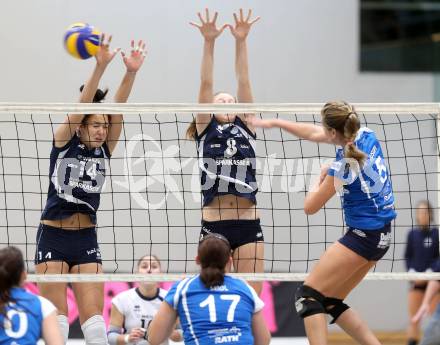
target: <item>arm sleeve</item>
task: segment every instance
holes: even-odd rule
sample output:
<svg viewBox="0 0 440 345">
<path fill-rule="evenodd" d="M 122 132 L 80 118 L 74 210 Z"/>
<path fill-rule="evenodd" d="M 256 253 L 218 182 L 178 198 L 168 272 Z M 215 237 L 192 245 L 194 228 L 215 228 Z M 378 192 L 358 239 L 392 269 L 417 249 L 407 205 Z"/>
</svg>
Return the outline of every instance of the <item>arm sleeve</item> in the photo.
<svg viewBox="0 0 440 345">
<path fill-rule="evenodd" d="M 108 341 L 110 345 L 116 345 L 118 336 L 123 333 L 123 329 L 120 329 L 122 328 L 111 325 L 109 325 L 109 328 L 107 334 Z"/>
<path fill-rule="evenodd" d="M 108 158 L 111 158 L 111 154 L 107 144 L 105 141 L 104 144 L 102 146 L 103 149 Z"/>
<path fill-rule="evenodd" d="M 328 170 L 328 175 L 331 176 L 335 176 L 337 177 L 342 169 L 342 162 L 337 160 L 335 160 L 331 165 L 329 169 Z"/>
<path fill-rule="evenodd" d="M 43 317 L 44 318 L 45 318 L 52 313 L 57 310 L 55 306 L 50 301 L 43 297 L 39 296 L 38 297 L 41 303 L 41 309 Z"/>
<path fill-rule="evenodd" d="M 177 310 L 178 299 L 178 295 L 176 295 L 177 291 L 177 288 L 181 282 L 178 282 L 174 284 L 173 285 L 166 295 L 164 299 L 164 301 L 168 303 L 173 309 Z"/>
<path fill-rule="evenodd" d="M 125 315 L 124 303 L 123 302 L 121 296 L 121 294 L 119 294 L 114 297 L 113 298 L 111 302 L 118 310 L 121 314 Z"/>
<path fill-rule="evenodd" d="M 405 251 L 405 256 L 404 254 L 406 266 L 406 267 L 408 271 L 411 267 L 411 259 L 413 255 L 412 250 L 412 231 L 411 229 L 407 236 L 406 246 Z"/>
<path fill-rule="evenodd" d="M 253 288 L 253 287 L 248 284 L 249 283 L 244 282 L 249 290 L 251 294 L 252 298 L 254 302 L 254 311 L 252 312 L 256 313 L 262 310 L 263 309 L 265 304 L 264 303 L 260 298 L 256 292 Z"/>
<path fill-rule="evenodd" d="M 434 251 L 436 255 L 435 257 L 438 258 L 440 256 L 439 243 L 440 240 L 439 235 L 439 231 L 440 230 L 436 229 L 434 231 L 434 243 L 433 248 L 434 246 Z"/>
<path fill-rule="evenodd" d="M 60 152 L 65 150 L 69 147 L 76 142 L 80 143 L 79 142 L 79 139 L 77 135 L 75 133 L 71 138 L 64 146 L 60 147 L 56 147 L 55 144 L 55 139 L 53 136 L 52 145 L 52 150 L 55 152 Z"/>
<path fill-rule="evenodd" d="M 349 170 L 347 171 L 345 162 L 342 149 L 338 149 L 335 160 L 332 163 L 328 170 L 327 175 L 335 177 L 341 180 L 346 184 L 348 183 L 348 182 L 347 178 L 351 177 L 345 175 L 350 175 Z"/>
</svg>

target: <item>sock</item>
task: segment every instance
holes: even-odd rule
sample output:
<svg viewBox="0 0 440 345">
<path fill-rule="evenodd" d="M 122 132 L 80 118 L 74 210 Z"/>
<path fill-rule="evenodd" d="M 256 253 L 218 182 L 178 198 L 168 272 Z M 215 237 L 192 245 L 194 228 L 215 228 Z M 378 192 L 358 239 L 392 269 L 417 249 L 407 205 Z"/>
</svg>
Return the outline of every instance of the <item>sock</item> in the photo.
<svg viewBox="0 0 440 345">
<path fill-rule="evenodd" d="M 57 317 L 61 332 L 62 335 L 64 340 L 64 344 L 66 344 L 68 339 L 69 333 L 69 324 L 67 316 L 63 315 L 58 315 Z"/>
<path fill-rule="evenodd" d="M 104 318 L 100 315 L 94 315 L 83 323 L 81 326 L 82 331 L 84 335 L 85 341 L 87 345 L 108 345 L 106 329 Z"/>
</svg>

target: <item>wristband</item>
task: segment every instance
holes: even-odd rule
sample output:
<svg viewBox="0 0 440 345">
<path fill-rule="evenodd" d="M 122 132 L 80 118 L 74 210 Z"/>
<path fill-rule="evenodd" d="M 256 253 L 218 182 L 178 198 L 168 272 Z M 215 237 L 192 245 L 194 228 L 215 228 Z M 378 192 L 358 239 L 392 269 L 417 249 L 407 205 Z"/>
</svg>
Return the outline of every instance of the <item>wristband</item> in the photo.
<svg viewBox="0 0 440 345">
<path fill-rule="evenodd" d="M 126 334 L 124 338 L 124 342 L 125 344 L 129 344 L 130 343 L 129 340 L 130 335 L 128 334 Z"/>
</svg>

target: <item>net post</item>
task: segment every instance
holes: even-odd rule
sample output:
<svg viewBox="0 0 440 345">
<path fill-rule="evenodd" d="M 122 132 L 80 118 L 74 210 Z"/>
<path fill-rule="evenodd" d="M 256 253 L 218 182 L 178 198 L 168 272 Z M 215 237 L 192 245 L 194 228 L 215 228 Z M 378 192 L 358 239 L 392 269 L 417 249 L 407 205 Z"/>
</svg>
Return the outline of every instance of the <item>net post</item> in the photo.
<svg viewBox="0 0 440 345">
<path fill-rule="evenodd" d="M 440 103 L 437 103 L 437 121 L 436 126 L 437 132 L 436 130 L 437 140 L 437 227 L 440 227 Z M 440 241 L 440 231 L 439 233 L 439 243 Z"/>
</svg>

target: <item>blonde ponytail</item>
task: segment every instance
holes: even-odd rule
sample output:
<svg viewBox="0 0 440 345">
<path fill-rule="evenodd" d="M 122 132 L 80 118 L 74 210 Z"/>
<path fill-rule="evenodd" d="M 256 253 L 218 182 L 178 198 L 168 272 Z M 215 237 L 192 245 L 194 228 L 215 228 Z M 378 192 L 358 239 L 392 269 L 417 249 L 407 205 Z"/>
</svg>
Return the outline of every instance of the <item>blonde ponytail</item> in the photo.
<svg viewBox="0 0 440 345">
<path fill-rule="evenodd" d="M 360 122 L 353 106 L 346 102 L 342 101 L 334 101 L 325 104 L 321 112 L 323 120 L 323 125 L 328 128 L 333 128 L 348 142 L 344 148 L 344 156 L 347 158 L 351 158 L 356 160 L 361 168 L 366 158 L 365 153 L 359 150 L 354 143 L 355 138 L 360 128 Z"/>
</svg>

